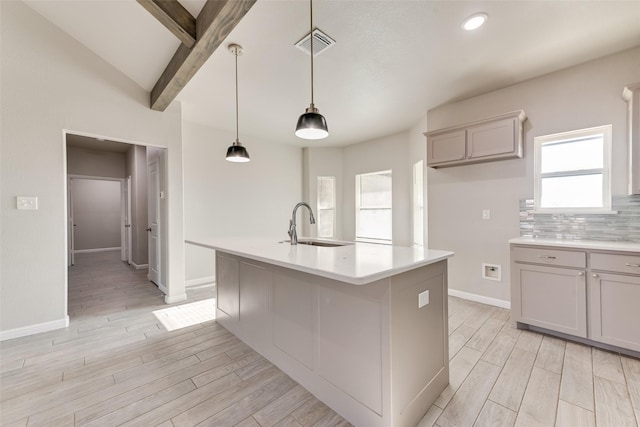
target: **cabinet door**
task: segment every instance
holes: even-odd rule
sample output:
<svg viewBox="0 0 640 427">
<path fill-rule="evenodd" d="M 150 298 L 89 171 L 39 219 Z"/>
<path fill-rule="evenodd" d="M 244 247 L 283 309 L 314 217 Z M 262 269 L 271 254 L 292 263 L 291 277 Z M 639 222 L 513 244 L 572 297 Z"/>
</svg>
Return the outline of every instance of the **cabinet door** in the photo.
<svg viewBox="0 0 640 427">
<path fill-rule="evenodd" d="M 520 264 L 515 263 L 513 279 L 515 287 L 514 291 L 512 309 L 516 321 L 581 337 L 587 337 L 586 297 L 585 271 L 571 269 Z"/>
<path fill-rule="evenodd" d="M 640 301 L 640 277 L 600 273 L 593 273 L 590 279 L 590 338 L 597 341 L 633 350 L 640 351 L 640 311 L 637 306 Z"/>
<path fill-rule="evenodd" d="M 427 164 L 430 166 L 445 163 L 451 163 L 463 160 L 465 159 L 466 152 L 465 139 L 465 130 L 459 130 L 431 136 L 428 137 L 427 144 Z"/>
<path fill-rule="evenodd" d="M 506 118 L 508 119 L 499 120 L 470 127 L 467 130 L 467 159 L 479 159 L 487 157 L 496 158 L 522 157 L 522 145 L 519 136 L 519 121 L 515 118 Z"/>
<path fill-rule="evenodd" d="M 236 322 L 239 320 L 239 263 L 237 259 L 218 254 L 216 256 L 216 279 L 218 320 L 230 319 Z"/>
</svg>

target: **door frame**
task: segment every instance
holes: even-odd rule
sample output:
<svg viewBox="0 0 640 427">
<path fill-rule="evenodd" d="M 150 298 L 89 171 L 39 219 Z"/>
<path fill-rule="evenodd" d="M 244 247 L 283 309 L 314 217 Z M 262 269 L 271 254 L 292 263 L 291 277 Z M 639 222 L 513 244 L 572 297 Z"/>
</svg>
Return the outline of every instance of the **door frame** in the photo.
<svg viewBox="0 0 640 427">
<path fill-rule="evenodd" d="M 64 200 L 64 219 L 63 223 L 64 247 L 64 261 L 65 267 L 64 271 L 65 289 L 64 302 L 65 300 L 65 312 L 69 315 L 68 301 L 69 287 L 68 277 L 69 257 L 69 211 L 68 213 L 69 205 L 68 170 L 67 134 L 83 136 L 97 139 L 101 139 L 133 145 L 143 146 L 149 148 L 157 148 L 168 152 L 168 148 L 120 138 L 113 137 L 102 134 L 89 133 L 67 129 L 61 129 L 62 136 L 61 140 L 62 144 L 63 172 L 62 180 L 63 184 L 63 189 L 62 196 Z M 160 289 L 165 293 L 165 303 L 172 303 L 185 298 L 169 298 L 168 288 L 170 284 L 165 282 L 165 287 Z M 168 251 L 161 250 L 161 263 L 168 266 Z M 165 166 L 161 171 L 160 179 L 165 183 L 167 171 Z M 163 233 L 169 234 L 171 230 L 171 225 L 168 221 L 164 226 Z"/>
<path fill-rule="evenodd" d="M 73 174 L 67 174 L 68 196 L 68 230 L 67 232 L 69 240 L 70 248 L 68 248 L 68 252 L 71 257 L 71 263 L 67 263 L 71 267 L 74 263 L 74 243 L 72 240 L 75 233 L 71 223 L 73 219 L 73 203 L 72 180 L 77 179 L 107 181 L 116 181 L 120 183 L 120 229 L 121 261 L 127 261 L 126 255 L 127 251 L 126 245 L 130 245 L 130 232 L 128 237 L 125 228 L 130 218 L 130 210 L 127 216 L 127 211 L 129 207 L 126 203 L 127 193 L 126 189 L 127 179 L 122 178 L 118 178 Z M 131 250 L 131 246 L 128 246 L 128 254 Z"/>
</svg>

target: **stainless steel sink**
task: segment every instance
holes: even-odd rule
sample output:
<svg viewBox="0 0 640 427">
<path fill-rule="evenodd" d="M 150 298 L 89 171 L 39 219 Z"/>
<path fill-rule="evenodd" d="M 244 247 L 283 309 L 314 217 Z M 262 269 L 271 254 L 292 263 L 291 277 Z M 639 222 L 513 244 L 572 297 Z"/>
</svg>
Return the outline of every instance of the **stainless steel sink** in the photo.
<svg viewBox="0 0 640 427">
<path fill-rule="evenodd" d="M 303 239 L 299 239 L 297 243 L 301 245 L 307 245 L 323 247 L 338 247 L 350 245 L 353 243 L 345 242 L 327 241 L 321 240 Z M 286 240 L 279 243 L 290 243 L 290 240 Z"/>
<path fill-rule="evenodd" d="M 326 247 L 339 247 L 348 245 L 351 243 L 347 243 L 333 242 L 328 241 L 310 240 L 304 239 L 302 240 L 298 240 L 298 244 Z"/>
</svg>

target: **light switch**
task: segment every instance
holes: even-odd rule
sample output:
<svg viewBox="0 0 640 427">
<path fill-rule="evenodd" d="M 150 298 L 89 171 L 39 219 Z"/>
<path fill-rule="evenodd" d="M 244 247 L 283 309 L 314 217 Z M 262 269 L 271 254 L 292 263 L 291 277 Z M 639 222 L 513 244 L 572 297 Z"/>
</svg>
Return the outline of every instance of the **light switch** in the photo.
<svg viewBox="0 0 640 427">
<path fill-rule="evenodd" d="M 17 196 L 17 209 L 20 210 L 37 210 L 38 208 L 38 198 L 35 196 Z"/>
<path fill-rule="evenodd" d="M 491 217 L 491 213 L 489 209 L 484 209 L 486 210 L 482 210 L 482 219 L 485 220 L 489 220 Z"/>
<path fill-rule="evenodd" d="M 418 295 L 419 297 L 419 301 L 418 308 L 422 308 L 424 306 L 429 304 L 429 290 L 426 290 Z"/>
</svg>

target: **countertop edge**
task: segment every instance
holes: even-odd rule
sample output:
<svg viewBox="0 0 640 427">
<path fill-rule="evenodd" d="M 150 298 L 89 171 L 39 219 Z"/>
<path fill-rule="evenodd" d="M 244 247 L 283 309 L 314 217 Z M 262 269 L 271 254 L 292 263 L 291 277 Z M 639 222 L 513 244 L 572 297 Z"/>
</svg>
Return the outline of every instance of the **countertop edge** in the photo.
<svg viewBox="0 0 640 427">
<path fill-rule="evenodd" d="M 387 278 L 450 258 L 455 254 L 450 251 L 438 250 L 440 254 L 429 258 L 399 267 L 364 276 L 355 277 L 347 276 L 329 271 L 313 268 L 298 264 L 283 261 L 255 254 L 229 248 L 218 245 L 187 239 L 185 243 L 194 245 L 218 251 L 264 263 L 278 266 L 306 273 L 355 285 L 364 285 L 379 280 Z"/>
<path fill-rule="evenodd" d="M 640 253 L 640 245 L 632 242 L 596 241 L 586 241 L 582 240 L 578 241 L 568 240 L 536 239 L 525 237 L 519 237 L 508 240 L 510 244 L 521 245 L 543 246 L 563 248 L 612 251 L 621 252 Z"/>
</svg>

